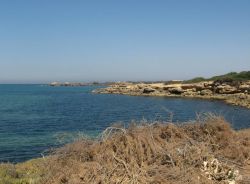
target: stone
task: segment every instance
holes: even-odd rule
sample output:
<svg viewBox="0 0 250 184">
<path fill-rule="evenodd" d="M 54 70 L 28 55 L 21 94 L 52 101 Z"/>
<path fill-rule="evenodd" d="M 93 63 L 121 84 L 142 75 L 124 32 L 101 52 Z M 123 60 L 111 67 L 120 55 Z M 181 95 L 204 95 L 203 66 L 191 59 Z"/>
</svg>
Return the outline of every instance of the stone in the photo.
<svg viewBox="0 0 250 184">
<path fill-rule="evenodd" d="M 184 84 L 180 87 L 185 90 L 192 89 L 196 88 L 196 85 L 194 84 Z"/>
<path fill-rule="evenodd" d="M 139 89 L 143 89 L 144 85 L 142 84 L 138 84 L 137 87 Z"/>
<path fill-rule="evenodd" d="M 214 93 L 212 91 L 208 89 L 205 89 L 200 91 L 200 95 L 204 96 L 207 95 L 212 95 Z"/>
<path fill-rule="evenodd" d="M 155 89 L 147 87 L 143 89 L 143 93 L 147 93 L 145 94 L 151 93 L 155 91 Z"/>
<path fill-rule="evenodd" d="M 204 85 L 204 87 L 209 87 L 213 85 L 213 81 L 208 81 L 203 83 Z"/>
<path fill-rule="evenodd" d="M 170 88 L 169 91 L 170 93 L 175 94 L 181 94 L 185 91 L 183 89 L 179 87 L 180 88 Z"/>
<path fill-rule="evenodd" d="M 58 82 L 53 82 L 48 85 L 52 86 L 59 86 L 61 84 Z"/>
<path fill-rule="evenodd" d="M 200 91 L 204 89 L 204 85 L 205 84 L 201 83 L 194 84 L 196 83 L 192 84 L 184 84 L 180 87 L 185 90 L 190 89 L 195 89 L 196 91 Z"/>
<path fill-rule="evenodd" d="M 216 92 L 220 94 L 234 94 L 238 92 L 237 88 L 229 85 L 220 85 L 216 87 Z"/>
<path fill-rule="evenodd" d="M 184 96 L 194 96 L 198 93 L 196 93 L 196 89 L 189 89 L 185 90 L 182 94 Z"/>
<path fill-rule="evenodd" d="M 244 93 L 240 93 L 242 94 L 239 94 L 239 99 L 241 99 L 242 100 L 247 98 L 247 97 Z"/>
<path fill-rule="evenodd" d="M 243 84 L 239 86 L 239 88 L 241 91 L 250 90 L 250 85 L 244 84 Z"/>
</svg>

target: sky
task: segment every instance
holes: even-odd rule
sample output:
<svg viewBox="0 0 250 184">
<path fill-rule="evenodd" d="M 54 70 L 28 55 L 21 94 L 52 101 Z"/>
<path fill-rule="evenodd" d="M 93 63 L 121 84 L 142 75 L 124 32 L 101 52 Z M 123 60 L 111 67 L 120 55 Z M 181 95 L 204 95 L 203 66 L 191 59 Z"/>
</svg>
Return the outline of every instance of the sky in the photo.
<svg viewBox="0 0 250 184">
<path fill-rule="evenodd" d="M 199 76 L 208 77 L 235 71 L 243 71 L 250 70 L 250 0 L 98 0 L 0 0 L 0 83 L 45 83 L 55 81 L 101 81 L 120 81 L 131 80 L 135 81 L 148 80 L 165 80 L 188 79 Z"/>
</svg>

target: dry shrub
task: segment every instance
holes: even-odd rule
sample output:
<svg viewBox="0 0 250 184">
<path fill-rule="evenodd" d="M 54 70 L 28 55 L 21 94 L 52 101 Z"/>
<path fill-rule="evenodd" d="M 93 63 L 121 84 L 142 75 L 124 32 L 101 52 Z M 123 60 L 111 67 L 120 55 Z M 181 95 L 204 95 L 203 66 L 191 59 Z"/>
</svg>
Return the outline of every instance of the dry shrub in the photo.
<svg viewBox="0 0 250 184">
<path fill-rule="evenodd" d="M 250 155 L 250 131 L 242 132 L 237 132 L 231 129 L 230 125 L 221 118 L 217 117 L 208 117 L 202 120 L 197 120 L 197 122 L 178 125 L 170 123 L 160 123 L 137 125 L 132 125 L 127 129 L 119 127 L 110 127 L 102 133 L 101 140 L 80 140 L 65 146 L 59 149 L 51 156 L 46 159 L 48 173 L 43 178 L 43 183 L 50 184 L 79 184 L 83 183 L 90 184 L 96 184 L 129 183 L 134 184 L 138 183 L 161 184 L 184 184 L 188 183 L 197 184 L 228 183 L 232 182 L 241 183 L 247 182 L 246 176 L 240 176 L 241 173 L 245 173 L 250 174 L 245 168 Z"/>
</svg>

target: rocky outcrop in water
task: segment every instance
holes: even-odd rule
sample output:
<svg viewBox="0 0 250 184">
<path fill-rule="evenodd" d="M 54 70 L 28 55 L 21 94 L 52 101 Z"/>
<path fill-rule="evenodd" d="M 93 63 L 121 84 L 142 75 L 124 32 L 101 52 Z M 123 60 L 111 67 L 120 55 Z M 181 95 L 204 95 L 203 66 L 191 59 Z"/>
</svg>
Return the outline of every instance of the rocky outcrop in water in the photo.
<svg viewBox="0 0 250 184">
<path fill-rule="evenodd" d="M 211 99 L 220 99 L 225 101 L 231 104 L 238 105 L 250 108 L 250 81 L 244 81 L 244 82 L 228 80 L 223 81 L 222 79 L 217 81 L 210 81 L 195 83 L 188 84 L 182 83 L 173 84 L 161 83 L 150 83 L 152 84 L 144 83 L 133 83 L 123 82 L 115 83 L 109 87 L 96 90 L 93 92 L 100 93 L 108 93 L 117 94 L 132 95 L 141 96 L 139 95 L 148 96 L 158 96 L 181 97 L 189 97 Z"/>
<path fill-rule="evenodd" d="M 102 85 L 104 84 L 100 84 L 96 82 L 87 83 L 81 82 L 52 82 L 48 85 L 51 86 L 56 87 L 60 86 L 71 87 L 83 86 L 98 85 Z"/>
</svg>

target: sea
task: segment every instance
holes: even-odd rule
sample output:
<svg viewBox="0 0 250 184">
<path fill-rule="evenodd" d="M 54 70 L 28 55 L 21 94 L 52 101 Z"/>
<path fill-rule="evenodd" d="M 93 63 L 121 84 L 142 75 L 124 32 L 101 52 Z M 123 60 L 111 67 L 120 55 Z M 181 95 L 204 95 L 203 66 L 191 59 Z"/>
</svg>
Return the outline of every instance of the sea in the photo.
<svg viewBox="0 0 250 184">
<path fill-rule="evenodd" d="M 157 121 L 178 123 L 187 122 L 194 120 L 199 116 L 205 113 L 211 113 L 222 116 L 236 129 L 250 128 L 250 109 L 227 104 L 222 101 L 165 97 L 154 97 L 132 96 L 109 94 L 95 94 L 91 91 L 104 86 L 63 87 L 53 87 L 41 84 L 28 85 L 14 84 L 0 84 L 0 162 L 8 162 L 15 163 L 43 156 L 50 153 L 54 149 L 67 143 L 83 137 L 97 138 L 103 130 L 115 123 L 119 123 L 126 127 L 131 122 L 153 122 Z"/>
</svg>

